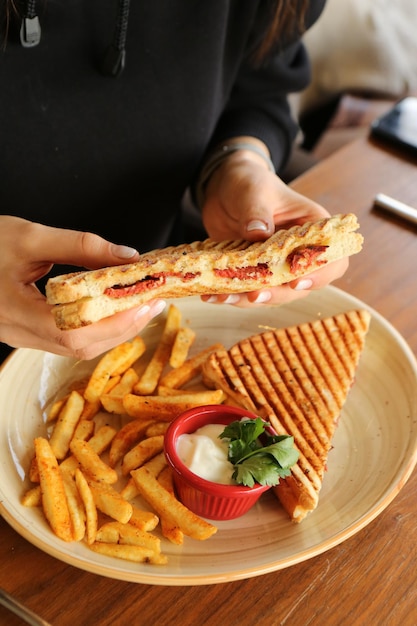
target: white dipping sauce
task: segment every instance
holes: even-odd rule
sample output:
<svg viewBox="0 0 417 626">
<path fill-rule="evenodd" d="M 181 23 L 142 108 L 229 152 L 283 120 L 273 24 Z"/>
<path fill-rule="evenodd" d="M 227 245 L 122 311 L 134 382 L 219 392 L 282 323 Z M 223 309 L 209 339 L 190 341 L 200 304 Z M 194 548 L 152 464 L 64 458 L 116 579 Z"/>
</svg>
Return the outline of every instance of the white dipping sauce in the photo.
<svg viewBox="0 0 417 626">
<path fill-rule="evenodd" d="M 234 467 L 228 460 L 228 439 L 220 439 L 219 436 L 223 431 L 225 426 L 221 424 L 209 424 L 200 428 L 193 433 L 180 435 L 177 442 L 177 451 L 180 458 L 185 465 L 195 474 L 209 481 L 221 484 L 235 484 L 232 478 Z"/>
</svg>

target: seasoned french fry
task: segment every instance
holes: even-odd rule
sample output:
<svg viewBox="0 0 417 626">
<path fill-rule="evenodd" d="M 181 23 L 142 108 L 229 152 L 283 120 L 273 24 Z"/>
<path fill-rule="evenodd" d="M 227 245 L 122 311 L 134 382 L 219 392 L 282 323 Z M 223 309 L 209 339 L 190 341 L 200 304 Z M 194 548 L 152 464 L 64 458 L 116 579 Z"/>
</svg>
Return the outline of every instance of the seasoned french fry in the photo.
<svg viewBox="0 0 417 626">
<path fill-rule="evenodd" d="M 195 388 L 191 389 L 188 386 L 186 389 L 182 388 L 175 388 L 169 387 L 162 385 L 158 385 L 157 391 L 156 395 L 165 397 L 168 396 L 180 396 L 185 394 L 190 395 L 197 393 L 201 393 L 203 391 L 207 391 L 207 387 L 199 386 L 199 388 Z"/>
<path fill-rule="evenodd" d="M 91 446 L 89 442 L 78 440 L 73 440 L 70 445 L 71 451 L 85 473 L 94 480 L 101 481 L 112 484 L 118 481 L 118 475 L 116 471 L 104 462 Z"/>
<path fill-rule="evenodd" d="M 176 368 L 182 365 L 185 361 L 187 359 L 189 350 L 195 340 L 196 334 L 190 327 L 181 327 L 178 331 L 175 338 L 170 357 L 169 363 L 172 368 Z"/>
<path fill-rule="evenodd" d="M 148 562 L 154 564 L 167 564 L 167 558 L 165 555 L 156 553 L 152 549 L 141 546 L 126 545 L 109 543 L 96 542 L 89 547 L 94 551 L 107 556 L 135 562 Z"/>
<path fill-rule="evenodd" d="M 224 391 L 220 390 L 209 390 L 196 393 L 176 395 L 172 396 L 141 396 L 134 394 L 128 394 L 124 397 L 123 402 L 126 414 L 134 418 L 147 419 L 157 418 L 161 421 L 170 421 L 183 412 L 193 407 L 212 404 L 221 404 L 225 397 Z"/>
<path fill-rule="evenodd" d="M 129 501 L 134 499 L 138 494 L 139 493 L 133 480 L 134 479 L 130 477 L 125 486 L 121 489 L 120 493 L 122 497 Z"/>
<path fill-rule="evenodd" d="M 111 538 L 111 540 L 106 542 L 130 545 L 136 545 L 150 548 L 158 554 L 161 550 L 161 541 L 157 536 L 137 528 L 132 525 L 115 521 L 113 522 L 108 522 L 100 528 L 97 534 L 96 541 L 106 541 L 106 539 Z M 118 539 L 116 541 L 112 538 L 118 535 Z"/>
<path fill-rule="evenodd" d="M 172 543 L 178 545 L 182 545 L 184 541 L 184 534 L 177 524 L 170 519 L 162 515 L 160 519 L 162 535 Z M 170 493 L 175 496 L 175 492 L 171 467 L 167 465 L 161 472 L 158 477 L 158 482 Z"/>
<path fill-rule="evenodd" d="M 119 383 L 106 393 L 115 396 L 122 396 L 126 394 L 131 392 L 134 386 L 138 382 L 139 378 L 137 373 L 134 368 L 130 367 L 124 373 L 121 377 Z"/>
<path fill-rule="evenodd" d="M 95 428 L 95 423 L 89 419 L 80 419 L 77 425 L 73 435 L 73 439 L 80 439 L 85 441 L 88 440 L 93 436 Z"/>
<path fill-rule="evenodd" d="M 127 452 L 123 458 L 122 467 L 122 474 L 125 475 L 129 474 L 132 469 L 135 469 L 142 465 L 147 461 L 155 456 L 163 450 L 164 442 L 164 435 L 155 435 L 157 436 L 147 438 L 141 441 L 137 444 L 128 452 Z"/>
<path fill-rule="evenodd" d="M 153 422 L 152 420 L 144 421 L 146 420 L 132 420 L 126 423 L 117 433 L 111 443 L 109 454 L 109 465 L 114 468 L 117 464 L 139 439 L 143 437 L 147 429 Z"/>
<path fill-rule="evenodd" d="M 150 474 L 156 478 L 157 478 L 161 472 L 167 465 L 166 457 L 163 451 L 154 457 L 150 460 L 145 463 L 143 467 L 147 466 L 146 467 Z"/>
<path fill-rule="evenodd" d="M 42 502 L 41 488 L 40 485 L 36 485 L 36 486 L 29 489 L 23 494 L 21 501 L 22 504 L 27 507 L 32 507 L 41 506 Z"/>
<path fill-rule="evenodd" d="M 135 527 L 145 531 L 150 531 L 154 530 L 157 526 L 159 522 L 158 516 L 154 513 L 150 511 L 145 511 L 133 505 L 132 506 L 133 511 L 129 523 Z"/>
<path fill-rule="evenodd" d="M 109 522 L 104 524 L 97 530 L 96 537 L 96 541 L 99 542 L 117 544 L 119 541 L 120 535 L 118 527 Z"/>
<path fill-rule="evenodd" d="M 169 422 L 152 422 L 146 429 L 145 436 L 149 437 L 161 434 L 165 434 L 166 431 L 169 425 Z"/>
<path fill-rule="evenodd" d="M 98 429 L 96 433 L 88 440 L 88 444 L 97 455 L 100 455 L 107 449 L 117 432 L 115 428 L 105 425 Z M 62 461 L 60 467 L 62 470 L 74 472 L 76 468 L 80 466 L 78 461 L 75 456 L 71 455 Z"/>
<path fill-rule="evenodd" d="M 216 343 L 201 351 L 192 357 L 188 359 L 179 367 L 170 371 L 159 379 L 159 384 L 164 386 L 176 388 L 183 387 L 188 382 L 197 376 L 201 371 L 202 365 L 211 352 L 224 348 L 223 344 L 219 343 Z"/>
<path fill-rule="evenodd" d="M 69 396 L 57 419 L 51 436 L 49 442 L 54 454 L 58 460 L 64 459 L 68 452 L 70 443 L 79 420 L 84 406 L 84 398 L 76 391 L 72 391 Z"/>
<path fill-rule="evenodd" d="M 162 335 L 151 359 L 143 375 L 135 385 L 133 389 L 136 394 L 146 395 L 151 394 L 155 391 L 164 368 L 168 362 L 176 335 L 180 327 L 181 317 L 181 312 L 175 305 L 171 304 L 168 309 L 167 317 Z"/>
<path fill-rule="evenodd" d="M 75 541 L 80 541 L 84 538 L 86 530 L 86 517 L 84 504 L 81 498 L 80 493 L 72 476 L 69 472 L 63 472 L 62 474 L 65 491 L 73 529 L 73 537 Z"/>
<path fill-rule="evenodd" d="M 83 503 L 86 517 L 86 541 L 90 546 L 95 540 L 98 524 L 98 519 L 97 510 L 91 490 L 87 481 L 81 470 L 78 467 L 75 471 L 75 482 L 81 499 Z"/>
<path fill-rule="evenodd" d="M 57 460 L 47 439 L 38 436 L 34 441 L 36 458 L 39 470 L 40 486 L 42 497 L 42 505 L 45 516 L 54 533 L 60 538 L 68 542 L 73 540 L 72 524 L 61 472 L 59 468 Z"/>
<path fill-rule="evenodd" d="M 198 540 L 206 540 L 217 532 L 217 527 L 196 515 L 188 509 L 158 482 L 158 481 L 151 473 L 145 464 L 144 466 L 132 471 L 131 474 L 141 495 L 152 507 L 161 518 L 162 514 L 169 521 L 180 528 L 184 534 Z"/>
<path fill-rule="evenodd" d="M 86 388 L 84 394 L 85 399 L 92 402 L 98 399 L 104 392 L 107 384 L 111 376 L 121 375 L 142 355 L 146 348 L 146 345 L 141 337 L 136 337 L 130 342 L 126 342 L 115 347 L 105 354 L 98 362 L 89 380 Z"/>
<path fill-rule="evenodd" d="M 112 414 L 121 415 L 125 415 L 125 411 L 123 401 L 124 396 L 122 395 L 118 396 L 110 394 L 102 394 L 100 397 L 100 402 L 105 411 Z"/>
<path fill-rule="evenodd" d="M 32 483 L 39 483 L 39 475 L 38 466 L 37 464 L 36 455 L 34 455 L 31 461 L 29 469 L 29 478 Z"/>
<path fill-rule="evenodd" d="M 119 492 L 110 485 L 102 482 L 92 481 L 87 478 L 90 489 L 93 496 L 96 507 L 102 512 L 114 519 L 120 522 L 125 523 L 129 522 L 133 511 L 131 503 L 124 499 Z"/>
<path fill-rule="evenodd" d="M 49 424 L 57 419 L 57 418 L 59 414 L 66 402 L 69 396 L 69 394 L 67 394 L 67 395 L 61 398 L 54 401 L 50 408 L 48 412 L 46 423 Z"/>
</svg>

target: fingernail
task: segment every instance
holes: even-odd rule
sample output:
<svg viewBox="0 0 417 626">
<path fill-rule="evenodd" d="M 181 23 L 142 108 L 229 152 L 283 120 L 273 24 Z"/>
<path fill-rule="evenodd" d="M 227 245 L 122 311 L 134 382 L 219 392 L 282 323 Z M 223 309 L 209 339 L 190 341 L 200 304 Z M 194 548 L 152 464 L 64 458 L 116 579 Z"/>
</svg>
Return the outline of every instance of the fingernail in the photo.
<svg viewBox="0 0 417 626">
<path fill-rule="evenodd" d="M 114 245 L 113 248 L 113 253 L 117 256 L 122 259 L 129 259 L 133 257 L 137 254 L 137 250 L 133 248 L 127 246 L 119 245 Z"/>
<path fill-rule="evenodd" d="M 161 313 L 166 307 L 166 302 L 163 300 L 157 300 L 153 305 L 145 304 L 136 311 L 135 319 L 138 319 L 150 313 L 154 317 Z"/>
<path fill-rule="evenodd" d="M 251 231 L 258 230 L 265 232 L 269 229 L 266 223 L 260 220 L 252 220 L 247 224 L 246 229 L 247 231 Z"/>
<path fill-rule="evenodd" d="M 240 296 L 237 294 L 231 294 L 227 296 L 227 297 L 223 302 L 223 304 L 234 304 L 240 301 Z"/>
<path fill-rule="evenodd" d="M 154 317 L 155 316 L 159 315 L 166 307 L 166 301 L 162 300 L 158 300 L 152 305 L 151 309 L 151 313 Z"/>
<path fill-rule="evenodd" d="M 299 281 L 295 287 L 294 290 L 307 290 L 311 288 L 313 284 L 313 281 L 310 279 L 303 279 Z"/>
<path fill-rule="evenodd" d="M 259 293 L 256 298 L 253 302 L 256 303 L 264 303 L 270 301 L 272 297 L 272 293 L 269 291 L 263 291 Z"/>
<path fill-rule="evenodd" d="M 226 299 L 220 302 L 218 296 L 214 295 L 212 295 L 206 300 L 205 301 L 206 303 L 221 304 L 233 304 L 237 303 L 240 299 L 240 296 L 237 294 L 229 294 Z"/>
</svg>

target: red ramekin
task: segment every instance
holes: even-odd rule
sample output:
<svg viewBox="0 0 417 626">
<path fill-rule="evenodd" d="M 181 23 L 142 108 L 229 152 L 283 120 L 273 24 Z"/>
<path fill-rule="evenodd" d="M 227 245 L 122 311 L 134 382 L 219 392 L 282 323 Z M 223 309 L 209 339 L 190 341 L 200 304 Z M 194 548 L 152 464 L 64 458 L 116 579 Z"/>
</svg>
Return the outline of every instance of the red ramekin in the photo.
<svg viewBox="0 0 417 626">
<path fill-rule="evenodd" d="M 174 482 L 178 497 L 184 505 L 199 516 L 214 520 L 230 520 L 244 515 L 258 500 L 261 495 L 271 487 L 255 484 L 252 488 L 241 485 L 227 485 L 215 483 L 202 478 L 191 471 L 180 459 L 177 452 L 177 441 L 180 435 L 193 433 L 199 428 L 208 424 L 220 423 L 225 425 L 243 418 L 256 419 L 256 415 L 243 409 L 226 405 L 207 405 L 190 409 L 173 420 L 165 435 L 164 449 L 167 460 L 173 471 Z"/>
</svg>

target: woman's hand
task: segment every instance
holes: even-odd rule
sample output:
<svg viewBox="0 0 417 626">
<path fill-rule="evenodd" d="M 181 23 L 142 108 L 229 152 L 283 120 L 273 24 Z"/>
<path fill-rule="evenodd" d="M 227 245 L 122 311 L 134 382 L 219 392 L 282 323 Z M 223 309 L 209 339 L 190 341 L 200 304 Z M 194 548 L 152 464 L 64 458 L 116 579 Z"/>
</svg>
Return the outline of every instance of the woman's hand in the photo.
<svg viewBox="0 0 417 626">
<path fill-rule="evenodd" d="M 140 255 L 133 249 L 113 244 L 94 234 L 48 227 L 11 216 L 0 216 L 0 341 L 14 347 L 26 347 L 40 349 L 62 355 L 75 357 L 79 359 L 90 359 L 135 336 L 147 325 L 150 320 L 161 312 L 166 304 L 162 301 L 156 300 L 77 330 L 59 331 L 44 296 L 34 283 L 46 275 L 54 264 L 67 264 L 91 269 L 137 261 Z"/>
<path fill-rule="evenodd" d="M 281 179 L 268 169 L 264 160 L 255 153 L 244 150 L 232 153 L 213 174 L 206 188 L 205 202 L 202 211 L 203 221 L 209 236 L 218 241 L 230 239 L 264 240 L 269 237 L 279 228 L 284 228 L 329 216 L 328 212 L 321 206 L 291 189 Z M 281 304 L 306 296 L 311 289 L 318 289 L 330 283 L 344 274 L 348 267 L 348 258 L 344 258 L 303 277 L 280 286 L 260 291 L 236 294 L 203 297 L 204 302 L 232 304 L 243 307 L 260 303 Z"/>
</svg>

